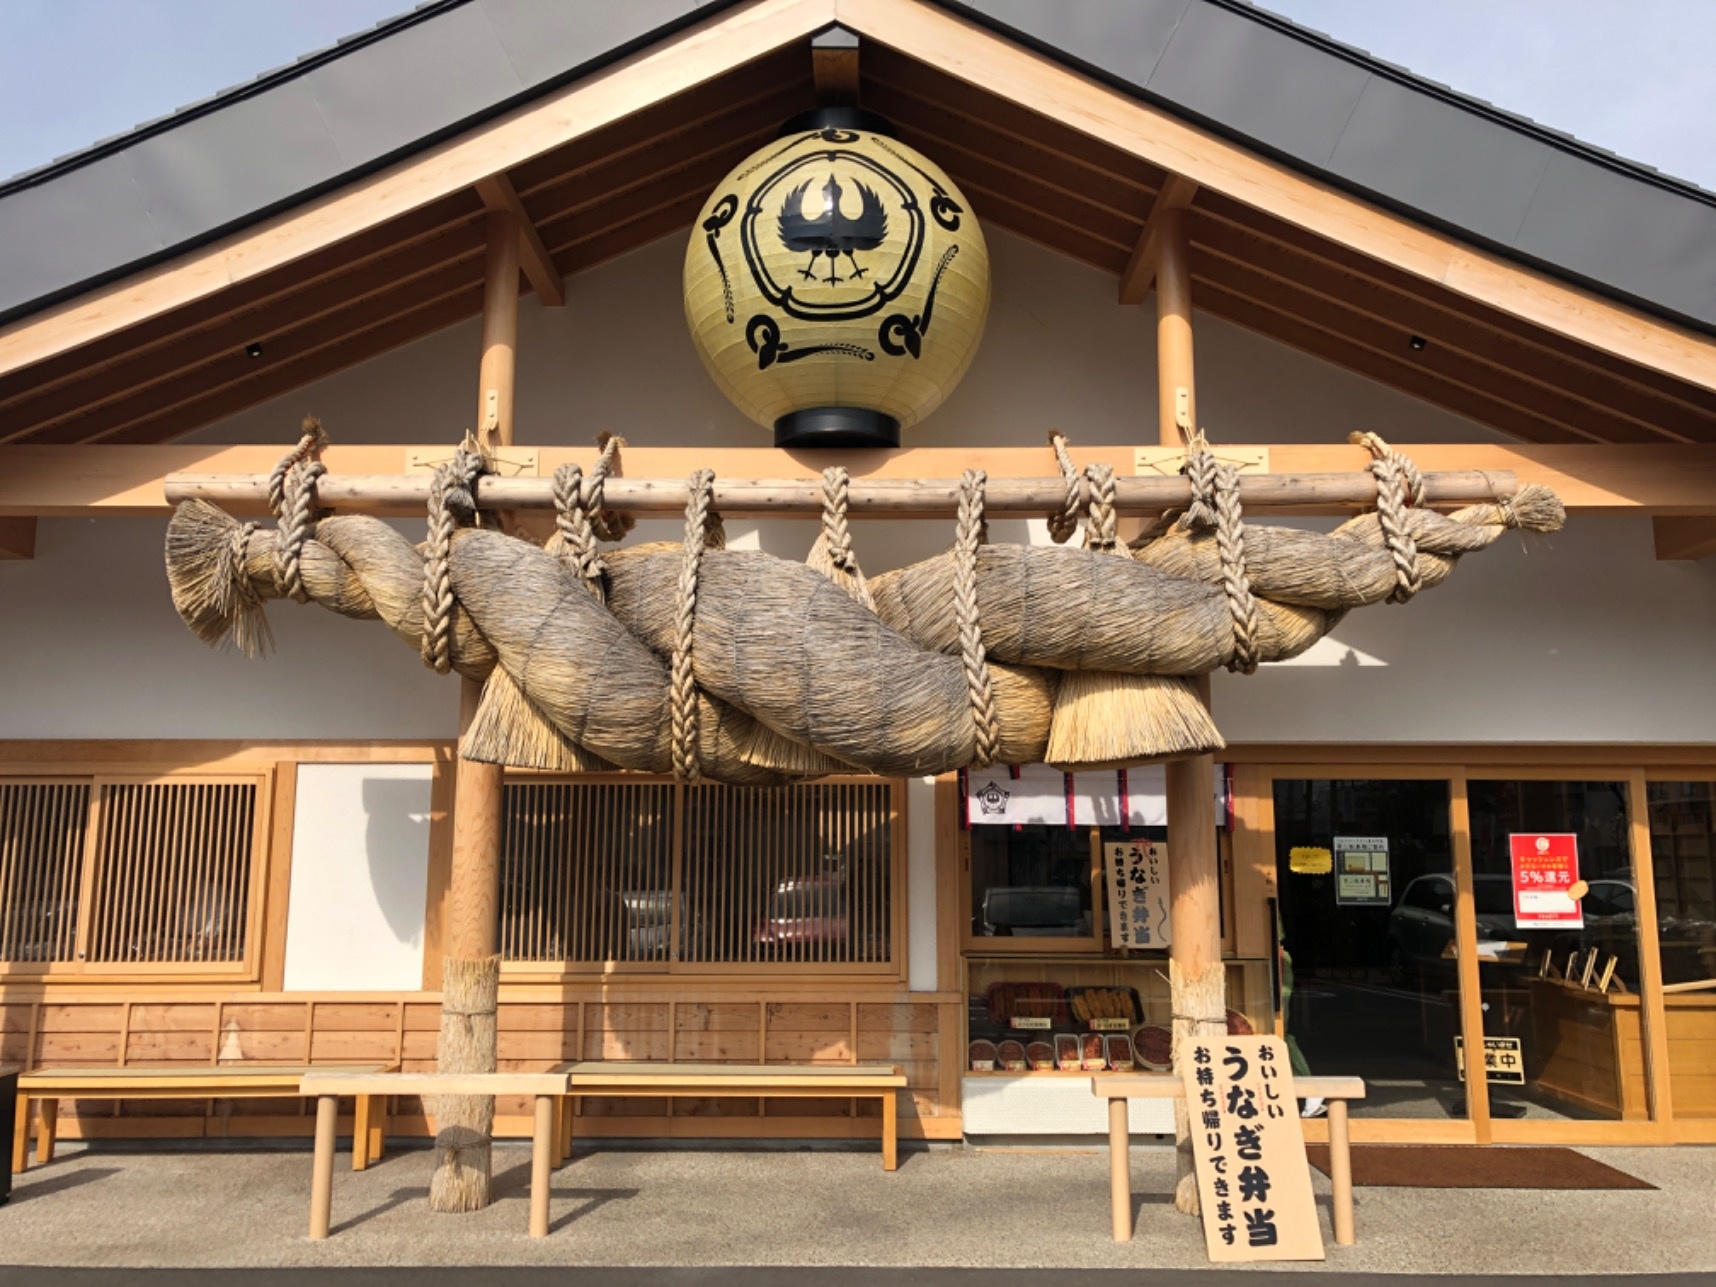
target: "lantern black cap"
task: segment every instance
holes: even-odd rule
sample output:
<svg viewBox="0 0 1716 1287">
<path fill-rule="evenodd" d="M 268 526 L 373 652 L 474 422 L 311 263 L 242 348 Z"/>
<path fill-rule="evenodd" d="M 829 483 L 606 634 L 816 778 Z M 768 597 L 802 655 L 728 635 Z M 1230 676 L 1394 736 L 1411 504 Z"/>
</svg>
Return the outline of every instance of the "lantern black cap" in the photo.
<svg viewBox="0 0 1716 1287">
<path fill-rule="evenodd" d="M 822 407 L 804 409 L 790 413 L 775 421 L 775 447 L 780 448 L 897 448 L 900 444 L 900 425 L 897 419 L 874 410 L 855 407 Z"/>
<path fill-rule="evenodd" d="M 783 124 L 777 137 L 786 137 L 807 132 L 829 129 L 858 131 L 892 137 L 896 134 L 891 121 L 874 113 L 857 108 L 840 106 L 824 106 L 792 117 Z"/>
</svg>

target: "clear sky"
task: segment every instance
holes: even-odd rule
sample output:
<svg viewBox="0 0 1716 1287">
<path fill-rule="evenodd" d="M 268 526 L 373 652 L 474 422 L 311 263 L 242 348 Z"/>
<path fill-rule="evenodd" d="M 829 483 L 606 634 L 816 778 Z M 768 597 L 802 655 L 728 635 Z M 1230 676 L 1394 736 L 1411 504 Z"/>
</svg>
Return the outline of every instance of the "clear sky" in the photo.
<svg viewBox="0 0 1716 1287">
<path fill-rule="evenodd" d="M 1716 183 L 1716 0 L 1263 0 L 1262 6 L 1469 94 L 1708 188 Z M 244 81 L 407 9 L 411 0 L 0 0 L 0 177 L 29 169 Z"/>
</svg>

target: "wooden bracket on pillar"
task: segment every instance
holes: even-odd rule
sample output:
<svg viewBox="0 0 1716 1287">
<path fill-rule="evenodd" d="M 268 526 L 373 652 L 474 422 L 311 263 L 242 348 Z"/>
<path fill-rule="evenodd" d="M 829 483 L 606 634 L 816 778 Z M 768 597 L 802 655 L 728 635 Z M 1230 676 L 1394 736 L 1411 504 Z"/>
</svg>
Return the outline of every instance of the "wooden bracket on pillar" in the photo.
<svg viewBox="0 0 1716 1287">
<path fill-rule="evenodd" d="M 0 561 L 31 560 L 34 556 L 36 539 L 37 521 L 36 517 L 0 517 Z"/>
<path fill-rule="evenodd" d="M 520 230 L 520 263 L 524 274 L 542 306 L 559 307 L 565 305 L 565 291 L 563 279 L 506 173 L 498 173 L 477 181 L 474 187 L 488 210 L 509 212 L 518 219 Z"/>
<path fill-rule="evenodd" d="M 1716 553 L 1716 518 L 1705 517 L 1660 516 L 1652 519 L 1655 556 L 1659 561 L 1684 561 L 1699 560 Z"/>
<path fill-rule="evenodd" d="M 1132 255 L 1121 275 L 1119 289 L 1119 304 L 1130 305 L 1141 303 L 1150 290 L 1156 274 L 1161 226 L 1168 212 L 1188 208 L 1196 196 L 1199 187 L 1195 182 L 1180 175 L 1170 175 L 1153 203 Z"/>
<path fill-rule="evenodd" d="M 859 100 L 859 38 L 857 34 L 836 24 L 813 37 L 811 42 L 813 78 L 819 106 L 857 107 Z"/>
</svg>

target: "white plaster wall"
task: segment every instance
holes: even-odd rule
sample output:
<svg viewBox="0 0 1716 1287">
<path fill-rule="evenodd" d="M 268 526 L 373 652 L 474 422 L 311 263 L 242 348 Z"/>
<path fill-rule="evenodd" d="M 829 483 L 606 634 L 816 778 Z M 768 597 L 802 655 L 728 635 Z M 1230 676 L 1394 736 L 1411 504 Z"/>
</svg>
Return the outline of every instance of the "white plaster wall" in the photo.
<svg viewBox="0 0 1716 1287">
<path fill-rule="evenodd" d="M 314 908 L 313 915 L 289 914 L 283 980 L 286 991 L 417 990 L 422 984 L 432 766 L 416 764 L 314 764 L 298 768 L 289 909 Z"/>
<path fill-rule="evenodd" d="M 1468 560 L 1446 584 L 1408 605 L 1360 611 L 1300 663 L 1247 678 L 1216 676 L 1216 714 L 1231 741 L 1716 741 L 1716 686 L 1707 681 L 1709 642 L 1716 634 L 1712 564 L 1657 564 L 1645 520 L 1581 517 L 1554 539 L 1511 538 Z M 261 662 L 208 651 L 185 630 L 172 612 L 161 567 L 161 521 L 43 520 L 36 560 L 0 565 L 0 649 L 8 662 L 0 696 L 0 737 L 394 738 L 451 736 L 457 701 L 452 681 L 435 677 L 383 628 L 286 602 L 270 607 L 278 650 Z M 1115 306 L 1113 279 L 997 230 L 992 239 L 995 291 L 987 336 L 967 379 L 909 441 L 1040 445 L 1051 424 L 1090 445 L 1148 442 L 1154 435 L 1152 312 Z M 574 279 L 564 310 L 522 309 L 518 435 L 525 442 L 585 442 L 607 427 L 642 445 L 763 445 L 769 436 L 734 413 L 702 371 L 685 333 L 677 291 L 683 242 L 673 237 Z M 1474 424 L 1206 316 L 1198 321 L 1200 418 L 1217 441 L 1338 440 L 1355 427 L 1377 428 L 1397 441 L 1488 441 L 1498 437 Z M 454 327 L 198 433 L 202 441 L 289 443 L 304 411 L 321 414 L 338 441 L 455 442 L 475 412 L 476 324 Z M 877 572 L 940 550 L 952 534 L 946 522 L 855 523 L 862 563 Z M 815 533 L 811 523 L 731 527 L 731 541 L 802 559 Z M 994 524 L 994 540 L 1043 539 L 1041 522 Z M 676 523 L 643 524 L 638 539 L 677 538 Z"/>
<path fill-rule="evenodd" d="M 935 837 L 935 778 L 923 777 L 908 780 L 906 797 L 907 825 L 908 986 L 912 991 L 936 991 L 938 987 L 937 958 L 937 895 Z"/>
</svg>

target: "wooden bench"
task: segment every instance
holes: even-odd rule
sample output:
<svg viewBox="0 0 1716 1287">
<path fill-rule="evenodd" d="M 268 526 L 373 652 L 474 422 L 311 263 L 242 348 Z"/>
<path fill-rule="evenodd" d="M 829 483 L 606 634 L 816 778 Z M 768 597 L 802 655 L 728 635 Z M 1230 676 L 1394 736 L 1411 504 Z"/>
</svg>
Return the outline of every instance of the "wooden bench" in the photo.
<svg viewBox="0 0 1716 1287">
<path fill-rule="evenodd" d="M 39 1101 L 40 1122 L 37 1139 L 37 1163 L 52 1161 L 57 1137 L 59 1099 L 165 1100 L 299 1097 L 301 1080 L 313 1069 L 308 1065 L 179 1066 L 169 1067 L 106 1066 L 36 1070 L 20 1075 L 12 1160 L 13 1172 L 22 1173 L 27 1167 L 31 1101 Z M 360 1171 L 381 1157 L 385 1144 L 384 1113 L 377 1113 L 374 1094 L 357 1096 L 354 1126 L 353 1168 Z M 390 1066 L 375 1064 L 340 1069 L 352 1073 L 382 1073 Z"/>
<path fill-rule="evenodd" d="M 1108 1100 L 1112 1230 L 1115 1241 L 1131 1241 L 1132 1231 L 1129 1146 L 1130 1142 L 1128 1100 L 1135 1098 L 1183 1098 L 1185 1085 L 1179 1075 L 1161 1073 L 1096 1077 L 1092 1078 L 1092 1094 Z M 1328 1106 L 1332 1219 L 1336 1244 L 1351 1245 L 1355 1243 L 1347 1101 L 1365 1098 L 1366 1090 L 1362 1078 L 1335 1076 L 1294 1077 L 1295 1096 L 1306 1098 L 1323 1098 Z"/>
<path fill-rule="evenodd" d="M 565 1073 L 438 1074 L 434 1073 L 365 1073 L 320 1069 L 305 1073 L 300 1092 L 317 1100 L 309 1237 L 318 1241 L 329 1235 L 338 1101 L 343 1095 L 371 1097 L 469 1095 L 521 1095 L 535 1097 L 529 1227 L 530 1237 L 546 1237 L 549 1229 L 549 1202 L 554 1140 L 554 1113 L 568 1085 Z"/>
<path fill-rule="evenodd" d="M 884 1170 L 897 1170 L 897 1133 L 898 1095 L 908 1084 L 902 1068 L 892 1064 L 824 1065 L 759 1065 L 601 1061 L 567 1063 L 556 1070 L 569 1075 L 568 1099 L 583 1095 L 610 1097 L 876 1098 L 882 1102 L 881 1141 Z M 574 1117 L 569 1102 L 563 1107 L 557 1138 L 556 1166 L 571 1155 Z"/>
</svg>

